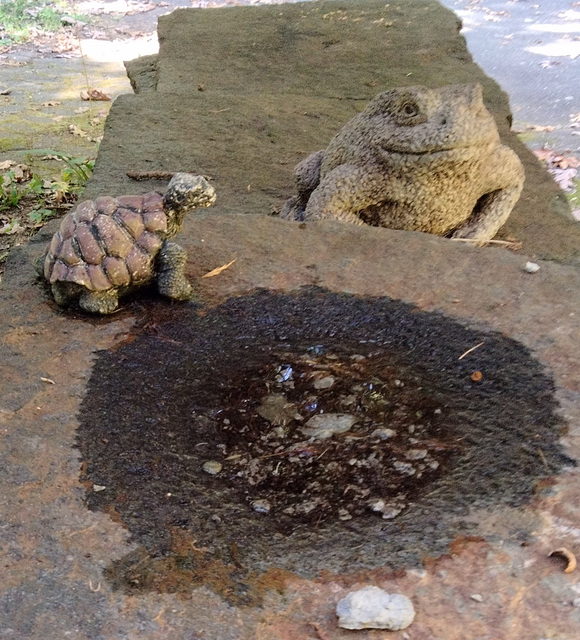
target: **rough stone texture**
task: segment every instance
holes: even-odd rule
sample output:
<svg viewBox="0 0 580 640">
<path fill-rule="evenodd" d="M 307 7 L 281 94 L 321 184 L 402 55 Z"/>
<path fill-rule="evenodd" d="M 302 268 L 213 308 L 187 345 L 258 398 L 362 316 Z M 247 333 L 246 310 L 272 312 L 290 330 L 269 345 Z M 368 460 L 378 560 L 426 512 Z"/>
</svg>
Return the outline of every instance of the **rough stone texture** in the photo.
<svg viewBox="0 0 580 640">
<path fill-rule="evenodd" d="M 523 168 L 516 154 L 500 142 L 494 119 L 484 106 L 479 84 L 462 84 L 433 89 L 422 87 L 402 87 L 378 94 L 361 113 L 343 127 L 324 150 L 316 151 L 297 166 L 295 172 L 297 195 L 286 203 L 279 216 L 291 220 L 317 220 L 329 218 L 357 224 L 365 223 L 394 229 L 422 231 L 444 236 L 482 240 L 491 240 L 505 223 L 521 193 L 525 178 Z"/>
<path fill-rule="evenodd" d="M 484 102 L 497 121 L 502 141 L 516 152 L 524 165 L 526 176 L 524 192 L 499 237 L 521 240 L 528 254 L 545 259 L 579 262 L 580 226 L 572 219 L 564 196 L 533 154 L 508 130 L 511 117 L 507 95 L 473 63 L 458 29 L 458 17 L 432 0 L 387 4 L 374 0 L 349 0 L 221 10 L 181 10 L 159 21 L 160 52 L 156 61 L 128 63 L 129 74 L 140 93 L 136 96 L 122 96 L 112 107 L 93 179 L 87 188 L 91 198 L 108 189 L 120 194 L 136 190 L 124 173 L 129 170 L 180 170 L 204 173 L 213 176 L 218 192 L 217 212 L 264 213 L 279 209 L 294 190 L 293 166 L 316 150 L 324 148 L 343 125 L 364 108 L 377 93 L 394 87 L 416 85 L 433 87 L 479 81 L 484 87 Z M 156 185 L 150 182 L 136 185 L 145 191 Z M 154 66 L 156 72 L 144 73 L 144 68 Z"/>
<path fill-rule="evenodd" d="M 520 254 L 498 249 L 480 249 L 421 234 L 325 223 L 300 225 L 252 214 L 290 196 L 292 167 L 300 159 L 322 145 L 390 78 L 402 85 L 410 67 L 402 65 L 397 52 L 405 49 L 415 61 L 413 83 L 461 82 L 481 78 L 454 29 L 454 17 L 430 2 L 430 19 L 412 20 L 404 17 L 424 6 L 420 1 L 403 5 L 393 25 L 380 32 L 401 38 L 412 27 L 421 33 L 416 51 L 396 40 L 384 65 L 367 31 L 369 66 L 360 56 L 366 48 L 348 40 L 332 43 L 325 29 L 342 29 L 341 22 L 321 18 L 293 38 L 297 55 L 318 54 L 321 71 L 317 76 L 324 97 L 324 77 L 333 78 L 352 56 L 362 71 L 339 76 L 355 90 L 352 101 L 313 96 L 312 65 L 282 73 L 293 49 L 283 46 L 276 60 L 267 48 L 258 60 L 241 42 L 241 33 L 257 35 L 258 24 L 270 38 L 266 19 L 249 23 L 255 14 L 236 11 L 183 13 L 162 23 L 165 40 L 169 27 L 184 29 L 190 20 L 213 21 L 214 38 L 205 38 L 200 49 L 213 54 L 192 64 L 185 54 L 209 29 L 205 22 L 179 45 L 185 57 L 180 73 L 195 70 L 206 89 L 191 96 L 162 92 L 123 97 L 115 106 L 88 196 L 151 191 L 152 184 L 130 184 L 123 174 L 128 169 L 195 169 L 215 175 L 220 212 L 187 219 L 179 241 L 189 250 L 188 277 L 195 278 L 236 258 L 236 262 L 218 276 L 197 281 L 198 297 L 208 306 L 261 287 L 284 292 L 312 283 L 330 290 L 401 299 L 427 311 L 438 311 L 468 324 L 497 330 L 525 344 L 554 377 L 561 414 L 570 427 L 562 442 L 569 457 L 580 458 L 580 273 L 576 266 L 540 261 L 541 271 L 531 275 L 523 270 L 532 254 L 570 260 L 578 248 L 577 229 L 566 222 L 558 191 L 518 142 L 507 137 L 527 166 L 528 184 L 510 232 L 523 238 L 527 250 Z M 137 549 L 114 513 L 89 512 L 84 502 L 86 487 L 79 483 L 80 459 L 74 447 L 78 413 L 95 351 L 119 346 L 145 323 L 163 322 L 173 311 L 168 303 L 158 318 L 148 313 L 146 300 L 137 299 L 111 318 L 95 319 L 60 312 L 37 282 L 32 263 L 57 227 L 53 223 L 35 242 L 10 254 L 0 296 L 0 518 L 1 526 L 0 637 L 24 639 L 121 640 L 310 640 L 317 637 L 351 638 L 353 632 L 336 628 L 335 604 L 350 591 L 372 582 L 388 591 L 408 594 L 418 611 L 411 633 L 416 640 L 459 640 L 490 637 L 506 640 L 568 639 L 576 637 L 580 621 L 578 573 L 565 574 L 560 560 L 547 555 L 560 546 L 577 551 L 580 522 L 580 473 L 574 468 L 539 486 L 531 507 L 472 511 L 465 522 L 477 526 L 478 537 L 459 537 L 450 543 L 448 554 L 396 572 L 386 568 L 339 575 L 327 573 L 312 581 L 279 571 L 263 577 L 263 607 L 234 607 L 212 591 L 220 573 L 207 573 L 205 583 L 186 598 L 166 593 L 129 596 L 114 590 L 103 574 L 103 567 Z M 256 88 L 240 71 L 256 67 L 255 79 L 265 78 L 271 61 L 273 82 L 312 87 L 311 93 L 276 95 L 265 85 L 260 99 L 250 95 Z M 492 82 L 483 78 L 489 107 L 504 124 L 508 103 Z M 210 60 L 227 70 L 231 93 L 211 89 Z M 263 13 L 273 22 L 302 8 L 272 7 Z M 233 74 L 214 49 L 219 44 L 231 46 Z M 341 65 L 322 64 L 331 50 L 344 51 Z M 493 594 L 478 603 L 469 596 L 474 593 Z M 219 33 L 219 25 L 229 25 L 228 38 Z M 306 8 L 328 12 L 323 2 Z M 361 632 L 360 638 L 376 638 L 376 632 Z M 378 3 L 368 2 L 364 6 L 379 12 Z"/>
<path fill-rule="evenodd" d="M 457 640 L 490 634 L 510 640 L 534 640 L 538 637 L 575 637 L 580 611 L 569 604 L 577 597 L 577 574 L 564 574 L 558 559 L 546 557 L 553 548 L 577 546 L 576 530 L 580 525 L 578 470 L 566 472 L 539 490 L 532 508 L 472 512 L 468 518 L 482 537 L 455 539 L 447 556 L 424 560 L 424 569 L 392 570 L 357 571 L 343 576 L 328 574 L 311 581 L 287 574 L 266 578 L 263 608 L 228 606 L 207 587 L 196 588 L 190 600 L 155 592 L 136 597 L 113 591 L 101 570 L 135 548 L 114 516 L 86 510 L 75 444 L 76 417 L 95 350 L 117 346 L 148 317 L 143 302 L 136 301 L 108 320 L 60 314 L 36 280 L 30 260 L 40 253 L 49 231 L 36 242 L 11 254 L 0 302 L 3 395 L 1 413 L 2 498 L 0 513 L 4 526 L 1 554 L 4 569 L 0 595 L 2 630 L 7 637 L 37 638 L 69 635 L 73 638 L 182 638 L 287 640 L 317 637 L 313 626 L 335 638 L 351 637 L 336 627 L 335 605 L 349 591 L 371 581 L 389 592 L 402 592 L 412 598 L 418 613 L 413 626 L 413 637 Z M 468 323 L 493 328 L 521 341 L 548 367 L 554 377 L 562 413 L 570 427 L 563 441 L 567 455 L 580 456 L 580 307 L 578 300 L 580 274 L 575 267 L 542 262 L 538 274 L 524 272 L 526 257 L 500 249 L 477 249 L 423 234 L 348 226 L 337 223 L 299 225 L 266 217 L 238 215 L 206 215 L 186 222 L 180 239 L 189 251 L 188 276 L 195 278 L 237 257 L 237 262 L 217 277 L 198 280 L 198 295 L 207 305 L 262 287 L 285 291 L 313 283 L 331 290 L 400 298 L 426 310 L 438 311 Z M 481 603 L 470 600 L 472 592 L 497 594 Z M 522 547 L 521 532 L 534 532 Z"/>
</svg>

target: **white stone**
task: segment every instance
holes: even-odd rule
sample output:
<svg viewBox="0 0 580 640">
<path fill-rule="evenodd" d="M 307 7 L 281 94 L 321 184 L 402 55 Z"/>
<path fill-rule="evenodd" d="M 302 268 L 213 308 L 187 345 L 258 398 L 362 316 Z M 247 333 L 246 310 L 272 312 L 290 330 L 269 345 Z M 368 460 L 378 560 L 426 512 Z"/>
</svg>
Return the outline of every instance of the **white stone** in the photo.
<svg viewBox="0 0 580 640">
<path fill-rule="evenodd" d="M 415 616 L 415 611 L 410 599 L 401 594 L 390 594 L 375 586 L 367 586 L 359 590 L 350 593 L 337 603 L 336 612 L 339 619 L 338 623 L 340 627 L 347 629 L 367 629 L 374 628 L 378 629 L 399 630 L 407 628 L 413 621 Z"/>
<path fill-rule="evenodd" d="M 317 414 L 313 416 L 308 421 L 301 430 L 306 436 L 321 440 L 329 438 L 334 434 L 343 433 L 349 431 L 358 420 L 356 417 L 349 414 L 335 413 L 328 413 L 326 414 Z"/>
<path fill-rule="evenodd" d="M 540 270 L 540 266 L 536 263 L 528 261 L 525 266 L 524 269 L 527 273 L 535 273 Z"/>
</svg>

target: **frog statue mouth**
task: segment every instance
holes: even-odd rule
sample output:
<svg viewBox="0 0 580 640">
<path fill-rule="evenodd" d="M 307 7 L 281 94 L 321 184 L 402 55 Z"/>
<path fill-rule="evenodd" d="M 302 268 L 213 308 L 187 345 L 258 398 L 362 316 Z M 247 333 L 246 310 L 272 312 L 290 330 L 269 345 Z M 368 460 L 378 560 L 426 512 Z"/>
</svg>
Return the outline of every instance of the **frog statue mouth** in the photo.
<svg viewBox="0 0 580 640">
<path fill-rule="evenodd" d="M 503 335 L 467 329 L 454 321 L 388 298 L 363 298 L 308 288 L 288 295 L 263 291 L 230 301 L 200 317 L 192 307 L 172 308 L 152 304 L 143 328 L 126 345 L 98 355 L 80 413 L 78 444 L 83 460 L 83 482 L 106 489 L 86 493 L 89 508 L 111 513 L 131 531 L 139 550 L 111 564 L 106 573 L 115 586 L 135 594 L 147 589 L 189 591 L 210 575 L 222 575 L 228 599 L 251 600 L 253 571 L 282 568 L 307 575 L 358 567 L 401 566 L 447 550 L 447 541 L 460 534 L 477 533 L 476 523 L 469 524 L 470 509 L 520 505 L 532 499 L 537 481 L 556 472 L 566 461 L 559 448 L 560 425 L 551 380 L 523 346 Z M 474 345 L 481 345 L 466 358 L 458 358 Z"/>
</svg>

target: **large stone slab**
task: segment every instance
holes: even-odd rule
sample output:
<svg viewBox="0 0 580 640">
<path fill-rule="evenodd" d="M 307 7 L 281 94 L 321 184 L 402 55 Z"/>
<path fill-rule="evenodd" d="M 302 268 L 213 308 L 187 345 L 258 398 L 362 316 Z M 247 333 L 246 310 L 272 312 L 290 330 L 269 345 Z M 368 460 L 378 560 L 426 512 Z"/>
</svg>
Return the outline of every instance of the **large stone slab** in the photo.
<svg viewBox="0 0 580 640">
<path fill-rule="evenodd" d="M 580 474 L 572 465 L 555 476 L 554 449 L 526 429 L 525 453 L 503 461 L 502 473 L 522 473 L 516 466 L 532 456 L 539 481 L 521 488 L 526 500 L 498 502 L 493 508 L 473 504 L 442 514 L 446 532 L 419 555 L 406 542 L 421 535 L 420 523 L 391 540 L 375 521 L 377 536 L 350 550 L 353 563 L 337 571 L 332 545 L 322 545 L 315 529 L 310 556 L 327 553 L 334 571 L 318 572 L 302 565 L 299 552 L 274 568 L 263 557 L 283 545 L 268 529 L 232 546 L 227 557 L 215 550 L 209 511 L 199 540 L 194 539 L 188 522 L 178 519 L 158 535 L 171 539 L 167 554 L 152 558 L 141 533 L 150 529 L 155 500 L 180 498 L 178 491 L 202 494 L 190 483 L 157 496 L 157 479 L 141 468 L 127 468 L 127 483 L 139 490 L 145 501 L 127 510 L 129 496 L 119 491 L 112 499 L 93 474 L 81 425 L 87 426 L 87 390 L 95 391 L 93 362 L 97 360 L 103 386 L 114 383 L 130 394 L 129 379 L 107 378 L 107 361 L 123 361 L 130 346 L 150 343 L 156 350 L 144 354 L 152 384 L 147 394 L 134 394 L 133 448 L 116 457 L 120 462 L 149 447 L 155 436 L 148 407 L 164 412 L 166 397 L 186 402 L 157 371 L 156 354 L 172 353 L 178 378 L 186 377 L 175 320 L 191 318 L 190 338 L 183 351 L 204 340 L 194 332 L 201 322 L 244 314 L 237 301 L 261 288 L 264 296 L 302 291 L 304 299 L 324 291 L 398 301 L 413 305 L 404 317 L 407 343 L 414 316 L 452 322 L 483 333 L 482 344 L 465 343 L 449 350 L 451 337 L 439 332 L 432 354 L 445 353 L 445 369 L 456 367 L 462 355 L 467 375 L 478 356 L 463 355 L 474 346 L 483 354 L 496 339 L 510 339 L 530 360 L 530 372 L 505 364 L 501 397 L 521 395 L 521 382 L 508 377 L 513 370 L 548 382 L 529 403 L 556 402 L 563 424 L 562 463 L 580 457 L 580 273 L 577 266 L 540 260 L 541 270 L 531 275 L 523 269 L 530 252 L 572 261 L 577 247 L 573 230 L 550 207 L 559 196 L 535 163 L 529 167 L 538 184 L 528 181 L 527 203 L 538 207 L 538 218 L 515 217 L 525 248 L 522 253 L 472 247 L 427 235 L 330 223 L 296 224 L 263 215 L 290 193 L 292 163 L 327 141 L 335 129 L 363 106 L 358 94 L 340 100 L 311 90 L 296 94 L 275 89 L 275 73 L 268 92 L 221 89 L 147 91 L 118 100 L 108 123 L 96 173 L 86 195 L 143 191 L 163 183 L 130 183 L 126 170 L 196 170 L 213 176 L 220 197 L 216 208 L 188 217 L 178 241 L 188 249 L 187 275 L 195 282 L 199 306 L 164 303 L 148 292 L 124 303 L 119 313 L 101 320 L 56 308 L 31 267 L 57 225 L 51 222 L 30 245 L 16 249 L 9 258 L 0 296 L 0 519 L 1 527 L 0 636 L 23 638 L 217 640 L 349 638 L 352 632 L 338 628 L 334 606 L 350 589 L 370 583 L 411 597 L 418 615 L 409 630 L 411 637 L 453 640 L 490 636 L 510 640 L 575 637 L 580 621 L 577 571 L 566 575 L 558 559 L 547 555 L 556 548 L 578 549 Z M 126 416 L 116 401 L 119 389 L 103 396 L 104 430 L 96 443 L 105 450 Z M 468 60 L 460 36 L 441 36 L 450 48 L 426 50 L 425 57 Z M 421 24 L 436 44 L 442 23 L 454 28 L 451 14 L 438 8 Z M 508 104 L 499 90 L 492 88 L 490 105 L 504 126 Z M 236 23 L 237 10 L 207 13 L 219 35 L 221 19 Z M 301 8 L 270 7 L 266 26 Z M 353 2 L 340 11 L 365 10 L 382 11 L 383 4 Z M 468 375 L 454 383 L 467 394 L 475 389 Z M 401 5 L 399 17 L 424 5 L 420 2 Z M 217 276 L 201 279 L 201 275 L 236 260 Z M 163 467 L 173 450 L 170 444 L 154 464 Z M 275 317 L 263 316 L 264 331 L 273 332 Z M 369 59 L 367 66 L 388 74 L 388 66 Z M 248 505 L 236 512 L 242 520 L 253 513 Z M 414 29 L 418 20 L 401 21 L 401 28 Z M 289 314 L 288 321 L 299 327 L 304 318 Z M 296 44 L 317 41 L 308 31 Z M 113 568 L 128 568 L 123 582 Z M 508 439 L 498 435 L 498 455 Z M 350 537 L 357 523 L 344 522 Z M 334 30 L 351 21 L 329 22 Z M 252 63 L 243 72 L 252 78 Z"/>
<path fill-rule="evenodd" d="M 72 637 L 77 638 L 207 638 L 212 640 L 347 637 L 350 632 L 337 628 L 334 607 L 350 588 L 370 582 L 411 597 L 418 614 L 411 629 L 414 636 L 452 640 L 489 635 L 510 639 L 575 636 L 580 610 L 571 604 L 577 596 L 575 574 L 566 574 L 549 552 L 561 546 L 575 550 L 580 523 L 578 470 L 572 469 L 537 486 L 533 505 L 515 508 L 475 509 L 458 520 L 455 526 L 469 534 L 452 542 L 447 555 L 392 573 L 389 553 L 383 555 L 384 568 L 307 577 L 281 570 L 261 577 L 262 606 L 233 606 L 217 595 L 225 571 L 246 571 L 244 543 L 240 540 L 237 564 L 226 568 L 211 552 L 211 542 L 193 543 L 193 558 L 206 568 L 185 599 L 179 583 L 162 583 L 160 593 L 146 589 L 133 596 L 117 589 L 102 571 L 119 558 L 148 559 L 136 542 L 130 540 L 114 508 L 89 512 L 84 503 L 85 492 L 94 493 L 93 483 L 79 483 L 80 461 L 75 447 L 79 410 L 97 350 L 116 350 L 146 331 L 162 342 L 176 340 L 169 325 L 181 307 L 137 299 L 111 318 L 97 319 L 57 310 L 35 278 L 32 262 L 49 235 L 46 231 L 36 242 L 12 252 L 0 298 L 1 458 L 2 581 L 0 585 L 0 617 L 5 635 L 20 638 Z M 545 365 L 556 386 L 556 396 L 569 431 L 562 441 L 567 456 L 580 456 L 580 308 L 578 302 L 580 275 L 576 267 L 544 262 L 536 275 L 524 272 L 525 258 L 504 250 L 473 248 L 423 234 L 319 223 L 304 226 L 262 216 L 207 214 L 188 220 L 180 241 L 189 249 L 188 273 L 195 281 L 204 314 L 221 301 L 255 291 L 256 286 L 285 293 L 313 284 L 328 290 L 404 300 L 422 310 L 442 313 L 468 326 L 496 330 L 521 342 Z M 218 276 L 197 280 L 199 276 L 236 258 L 236 262 Z M 104 440 L 114 437 L 117 407 L 110 406 L 111 433 Z"/>
<path fill-rule="evenodd" d="M 217 179 L 219 212 L 265 213 L 279 210 L 293 189 L 293 166 L 308 154 L 327 145 L 336 132 L 376 94 L 391 87 L 418 84 L 430 86 L 479 81 L 484 87 L 484 100 L 496 119 L 503 141 L 517 152 L 525 166 L 527 178 L 522 196 L 499 237 L 521 241 L 529 255 L 569 262 L 580 261 L 580 226 L 572 219 L 563 194 L 537 160 L 509 129 L 511 117 L 507 95 L 474 64 L 468 52 L 455 15 L 432 0 L 395 5 L 371 0 L 330 1 L 265 7 L 242 7 L 224 10 L 179 10 L 159 21 L 160 52 L 156 59 L 151 57 L 126 65 L 138 96 L 122 96 L 112 107 L 93 178 L 85 191 L 91 197 L 104 193 L 116 194 L 162 188 L 163 182 L 148 181 L 137 185 L 127 177 L 126 171 L 185 170 L 206 172 Z"/>
</svg>

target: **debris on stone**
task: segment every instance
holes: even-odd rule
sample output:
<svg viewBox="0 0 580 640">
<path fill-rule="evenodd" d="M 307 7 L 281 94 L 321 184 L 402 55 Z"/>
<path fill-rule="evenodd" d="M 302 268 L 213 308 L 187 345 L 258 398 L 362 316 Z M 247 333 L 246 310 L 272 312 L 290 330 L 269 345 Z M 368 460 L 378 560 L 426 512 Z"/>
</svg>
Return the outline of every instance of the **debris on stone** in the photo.
<svg viewBox="0 0 580 640">
<path fill-rule="evenodd" d="M 310 437 L 320 440 L 327 439 L 336 434 L 344 433 L 350 430 L 358 421 L 357 417 L 349 414 L 337 413 L 329 413 L 325 414 L 315 414 L 301 429 L 302 433 Z"/>
<path fill-rule="evenodd" d="M 82 100 L 87 101 L 111 101 L 111 97 L 99 89 L 92 88 L 80 92 L 80 96 Z"/>
<path fill-rule="evenodd" d="M 219 474 L 222 470 L 223 466 L 220 462 L 216 461 L 206 461 L 202 466 L 203 471 L 211 475 L 215 475 Z"/>
<path fill-rule="evenodd" d="M 268 500 L 264 499 L 258 499 L 251 503 L 253 510 L 258 513 L 262 513 L 266 514 L 270 512 L 271 508 L 271 504 Z"/>
<path fill-rule="evenodd" d="M 415 611 L 411 600 L 402 594 L 390 594 L 375 586 L 368 586 L 352 592 L 338 602 L 336 612 L 339 619 L 338 624 L 341 628 L 350 629 L 377 629 L 400 630 L 407 628 L 413 621 L 415 616 Z"/>
<path fill-rule="evenodd" d="M 483 602 L 483 597 L 481 594 L 477 594 L 477 593 L 475 594 L 471 594 L 470 597 L 473 600 L 479 603 Z"/>
<path fill-rule="evenodd" d="M 575 555 L 570 551 L 566 548 L 558 548 L 550 553 L 548 557 L 557 556 L 562 557 L 568 562 L 564 570 L 565 573 L 570 573 L 575 570 L 577 565 L 577 561 Z"/>
<path fill-rule="evenodd" d="M 535 273 L 539 271 L 541 266 L 536 263 L 528 261 L 525 266 L 524 269 L 527 273 Z"/>
<path fill-rule="evenodd" d="M 470 377 L 472 381 L 476 382 L 480 382 L 482 380 L 483 376 L 482 372 L 480 371 L 474 371 L 471 375 Z"/>
<path fill-rule="evenodd" d="M 107 487 L 103 485 L 93 484 L 93 491 L 96 492 L 100 492 L 105 490 L 106 488 Z"/>
<path fill-rule="evenodd" d="M 234 259 L 227 263 L 210 271 L 202 276 L 200 277 L 205 278 L 213 277 L 217 275 L 218 275 L 236 262 L 237 258 L 234 258 Z"/>
<path fill-rule="evenodd" d="M 275 426 L 284 425 L 288 424 L 291 420 L 296 419 L 296 405 L 288 401 L 285 395 L 281 393 L 274 393 L 263 398 L 260 406 L 256 410 L 257 414 Z"/>
<path fill-rule="evenodd" d="M 320 390 L 331 388 L 335 382 L 335 378 L 330 375 L 323 376 L 325 377 L 318 378 L 314 381 L 313 385 L 315 389 Z"/>
</svg>

